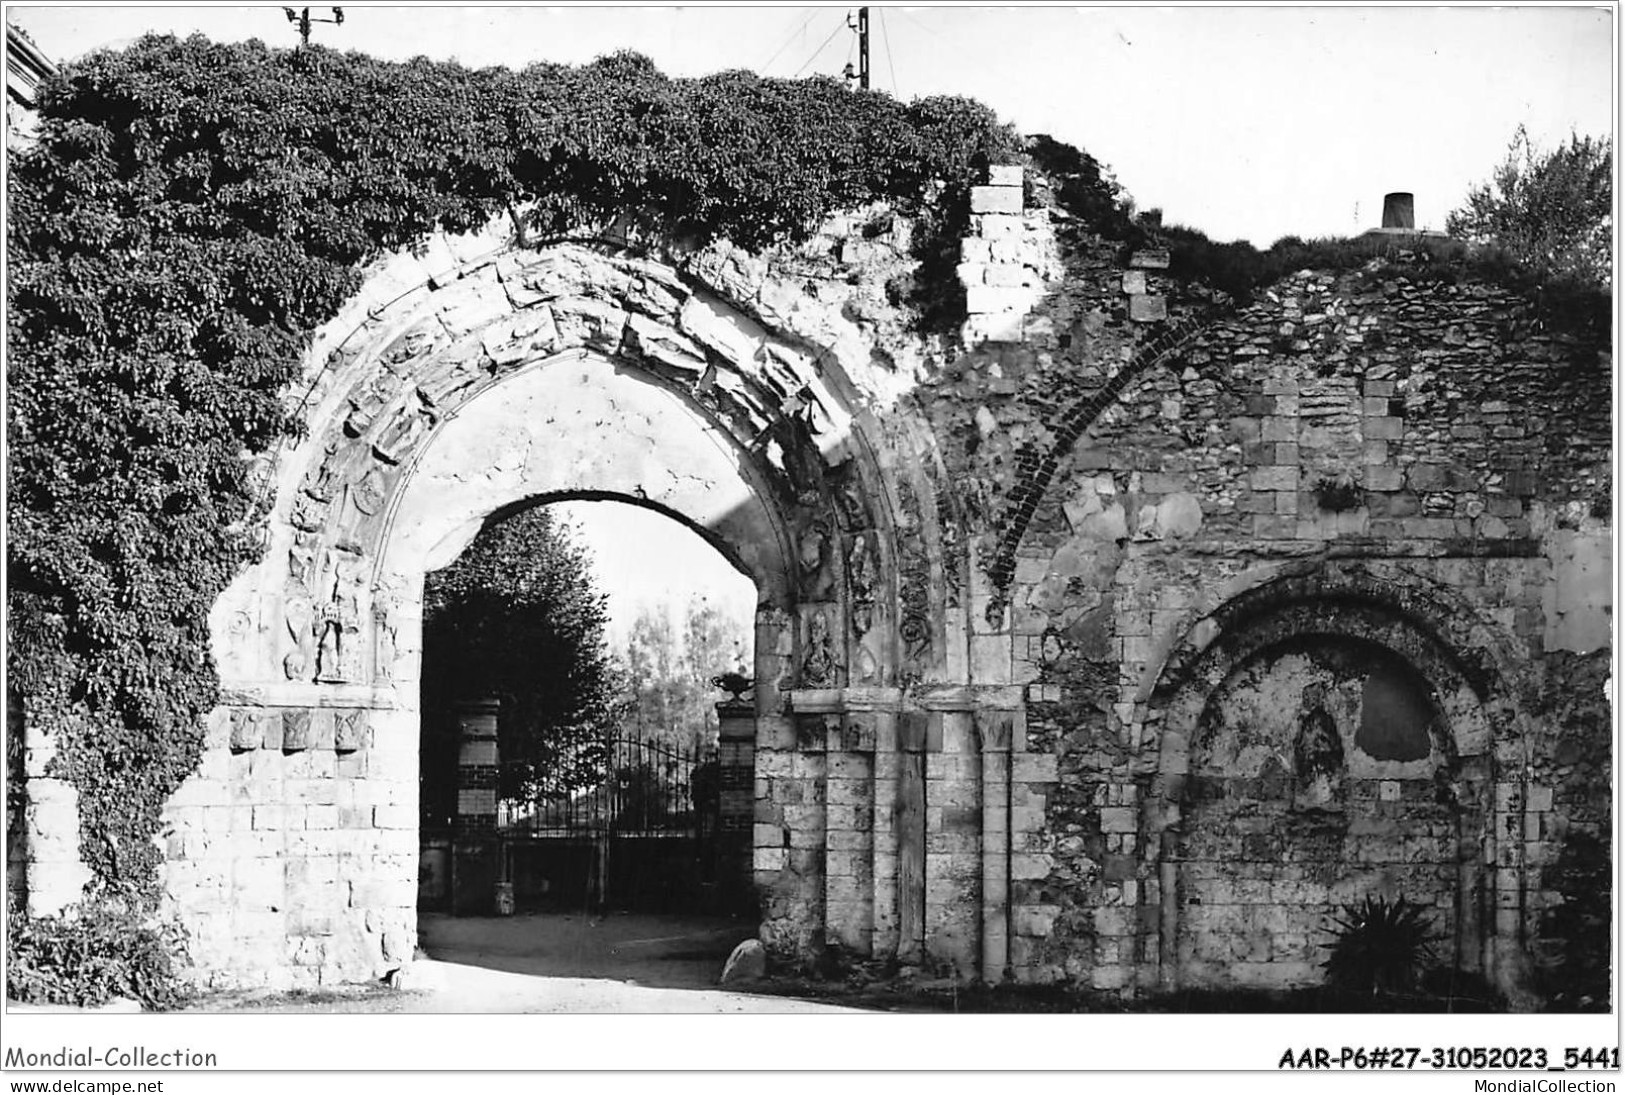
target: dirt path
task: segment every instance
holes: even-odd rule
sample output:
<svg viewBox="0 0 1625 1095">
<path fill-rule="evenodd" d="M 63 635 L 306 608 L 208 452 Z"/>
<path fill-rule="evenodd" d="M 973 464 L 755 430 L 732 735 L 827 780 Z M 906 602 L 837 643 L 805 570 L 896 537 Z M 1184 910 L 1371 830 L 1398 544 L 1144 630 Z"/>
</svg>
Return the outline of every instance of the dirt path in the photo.
<svg viewBox="0 0 1625 1095">
<path fill-rule="evenodd" d="M 659 988 L 714 989 L 727 958 L 737 944 L 756 935 L 755 924 L 738 919 L 691 916 L 611 913 L 600 917 L 581 913 L 537 913 L 503 917 L 480 918 L 422 914 L 419 919 L 420 945 L 431 959 L 500 971 L 552 977 L 606 979 Z"/>
<path fill-rule="evenodd" d="M 630 914 L 529 914 L 500 918 L 459 918 L 424 913 L 420 920 L 420 945 L 428 957 L 413 964 L 409 989 L 399 991 L 373 985 L 313 993 L 247 994 L 212 999 L 188 1010 L 275 1013 L 644 1013 L 851 1013 L 854 1009 L 775 995 L 759 995 L 719 990 L 716 983 L 728 955 L 739 942 L 756 936 L 753 924 L 727 918 Z"/>
<path fill-rule="evenodd" d="M 303 1013 L 346 1013 L 445 1014 L 474 1013 L 521 1014 L 636 1014 L 853 1013 L 855 1009 L 772 996 L 760 996 L 719 990 L 652 988 L 612 980 L 539 976 L 484 969 L 467 965 L 429 960 L 416 963 L 414 973 L 425 986 L 402 992 L 380 988 L 298 996 L 249 997 L 212 1001 L 188 1011 L 249 1011 L 268 1014 Z"/>
</svg>

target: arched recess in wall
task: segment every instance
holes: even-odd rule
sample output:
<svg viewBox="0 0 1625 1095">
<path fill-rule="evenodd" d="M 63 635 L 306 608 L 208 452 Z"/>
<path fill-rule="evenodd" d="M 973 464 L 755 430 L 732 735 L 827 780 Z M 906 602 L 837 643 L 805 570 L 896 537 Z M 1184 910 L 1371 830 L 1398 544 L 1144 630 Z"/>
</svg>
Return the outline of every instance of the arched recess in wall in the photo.
<svg viewBox="0 0 1625 1095">
<path fill-rule="evenodd" d="M 1424 904 L 1440 935 L 1439 959 L 1467 970 L 1487 970 L 1494 962 L 1495 894 L 1512 882 L 1500 873 L 1494 845 L 1503 823 L 1495 793 L 1496 742 L 1513 740 L 1513 711 L 1493 644 L 1464 645 L 1468 635 L 1484 638 L 1483 627 L 1411 579 L 1329 564 L 1287 575 L 1248 590 L 1194 623 L 1161 668 L 1150 694 L 1148 724 L 1158 728 L 1156 766 L 1146 803 L 1148 873 L 1159 882 L 1155 938 L 1161 982 L 1167 988 L 1240 983 L 1270 988 L 1319 983 L 1332 914 L 1370 895 Z"/>
<path fill-rule="evenodd" d="M 780 336 L 657 261 L 564 244 L 535 253 L 500 249 L 418 283 L 393 284 L 379 275 L 317 344 L 304 401 L 309 436 L 277 469 L 268 561 L 232 586 L 215 613 L 216 652 L 227 688 L 292 702 L 393 709 L 396 661 L 410 656 L 423 564 L 442 564 L 490 512 L 541 493 L 594 492 L 659 506 L 690 520 L 756 579 L 764 608 L 783 617 L 759 656 L 781 658 L 758 697 L 765 710 L 778 702 L 774 688 L 895 683 L 900 660 L 892 498 L 840 371 L 801 340 Z M 657 434 L 665 423 L 684 423 L 669 440 L 653 438 L 635 455 L 622 404 Z M 509 448 L 498 451 L 496 431 L 458 425 L 506 412 Z M 545 455 L 567 424 L 580 433 L 574 452 Z M 703 489 L 694 459 L 727 491 Z"/>
</svg>

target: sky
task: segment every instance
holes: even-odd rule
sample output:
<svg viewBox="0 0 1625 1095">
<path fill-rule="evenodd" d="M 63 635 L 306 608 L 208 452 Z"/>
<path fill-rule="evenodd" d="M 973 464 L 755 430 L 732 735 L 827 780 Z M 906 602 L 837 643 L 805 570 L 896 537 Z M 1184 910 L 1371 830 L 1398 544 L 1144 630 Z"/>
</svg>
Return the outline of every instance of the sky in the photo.
<svg viewBox="0 0 1625 1095">
<path fill-rule="evenodd" d="M 701 597 L 736 624 L 740 634 L 753 635 L 756 592 L 752 580 L 732 567 L 724 557 L 688 528 L 658 512 L 624 503 L 601 501 L 567 501 L 553 504 L 576 540 L 593 554 L 596 585 L 608 597 L 610 618 L 605 633 L 612 651 L 623 652 L 632 624 L 641 610 L 665 611 L 679 634 L 689 600 Z M 649 547 L 659 543 L 658 562 Z M 733 666 L 718 666 L 718 672 Z"/>
<path fill-rule="evenodd" d="M 1282 236 L 1349 235 L 1379 224 L 1384 193 L 1413 191 L 1418 226 L 1436 228 L 1501 158 L 1520 123 L 1543 148 L 1569 136 L 1612 134 L 1614 9 L 1546 4 L 1538 7 L 1075 7 L 871 6 L 872 85 L 902 98 L 958 93 L 981 100 L 1024 133 L 1045 133 L 1079 146 L 1108 166 L 1140 208 L 1162 208 L 1166 221 L 1200 228 L 1215 240 L 1246 239 L 1262 247 Z M 668 74 L 682 77 L 741 67 L 773 76 L 836 75 L 855 53 L 856 35 L 845 26 L 851 7 L 411 7 L 347 4 L 343 25 L 316 25 L 315 40 L 396 60 L 421 54 L 477 67 L 546 61 L 579 63 L 621 48 L 643 52 Z M 598 559 L 600 585 L 611 592 L 612 634 L 621 634 L 642 604 L 706 594 L 748 622 L 751 588 L 697 537 L 664 518 L 627 506 L 601 504 L 572 510 L 584 540 Z M 148 30 L 293 45 L 297 35 L 279 6 L 106 7 L 7 5 L 6 16 L 58 61 L 127 43 Z M 652 574 L 641 549 L 660 538 L 667 564 Z"/>
<path fill-rule="evenodd" d="M 1382 196 L 1393 189 L 1415 192 L 1418 224 L 1435 228 L 1502 156 L 1519 123 L 1548 148 L 1573 133 L 1612 133 L 1613 9 L 1549 4 L 1536 7 L 1184 7 L 1140 8 L 871 6 L 873 85 L 905 99 L 938 93 L 977 97 L 1026 133 L 1044 132 L 1083 148 L 1110 167 L 1141 208 L 1161 207 L 1167 221 L 1198 227 L 1216 239 L 1247 239 L 1263 247 L 1283 235 L 1345 235 L 1379 224 Z M 620 48 L 644 52 L 668 75 L 693 75 L 740 67 L 775 76 L 838 74 L 855 49 L 855 34 L 844 27 L 850 7 L 400 7 L 351 4 L 342 26 L 317 25 L 316 40 L 395 59 L 421 54 L 475 66 L 524 64 L 544 60 L 577 63 Z M 148 30 L 293 43 L 297 36 L 279 6 L 106 7 L 10 5 L 6 15 L 58 60 L 123 43 Z"/>
</svg>

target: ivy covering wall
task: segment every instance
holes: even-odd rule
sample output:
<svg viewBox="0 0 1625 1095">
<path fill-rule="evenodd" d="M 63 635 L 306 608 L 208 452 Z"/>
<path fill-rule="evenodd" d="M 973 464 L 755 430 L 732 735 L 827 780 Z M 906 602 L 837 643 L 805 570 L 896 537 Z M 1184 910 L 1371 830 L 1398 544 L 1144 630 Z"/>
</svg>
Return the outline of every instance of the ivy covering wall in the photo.
<svg viewBox="0 0 1625 1095">
<path fill-rule="evenodd" d="M 81 851 L 94 876 L 93 894 L 137 911 L 154 907 L 160 853 L 154 841 L 163 804 L 200 761 L 203 716 L 218 700 L 205 616 L 230 579 L 255 557 L 263 513 L 250 462 L 298 429 L 283 396 L 312 333 L 359 287 L 359 267 L 377 253 L 412 245 L 437 228 L 457 232 L 522 209 L 528 239 L 591 231 L 617 219 L 660 239 L 704 242 L 723 236 L 749 248 L 799 236 L 831 211 L 884 199 L 950 235 L 985 167 L 1018 151 L 1014 134 L 978 103 L 949 97 L 903 103 L 824 78 L 784 82 L 737 71 L 688 81 L 663 77 L 645 57 L 620 53 L 582 67 L 470 70 L 451 63 L 382 61 L 354 54 L 149 36 L 123 52 L 99 53 L 68 67 L 41 91 L 38 144 L 10 158 L 8 670 L 30 721 L 59 742 L 58 766 L 81 795 Z"/>
</svg>

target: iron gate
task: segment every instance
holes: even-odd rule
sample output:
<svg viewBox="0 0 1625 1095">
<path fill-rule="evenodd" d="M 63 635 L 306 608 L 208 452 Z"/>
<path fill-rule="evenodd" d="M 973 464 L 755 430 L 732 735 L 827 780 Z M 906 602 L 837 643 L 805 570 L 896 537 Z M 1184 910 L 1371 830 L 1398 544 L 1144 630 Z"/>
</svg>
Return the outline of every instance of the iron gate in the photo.
<svg viewBox="0 0 1625 1095">
<path fill-rule="evenodd" d="M 715 753 L 631 736 L 596 743 L 591 758 L 551 769 L 528 801 L 499 803 L 497 822 L 505 876 L 517 907 L 611 908 L 644 911 L 692 911 L 708 906 L 715 873 L 712 840 L 718 817 L 718 764 Z"/>
</svg>

